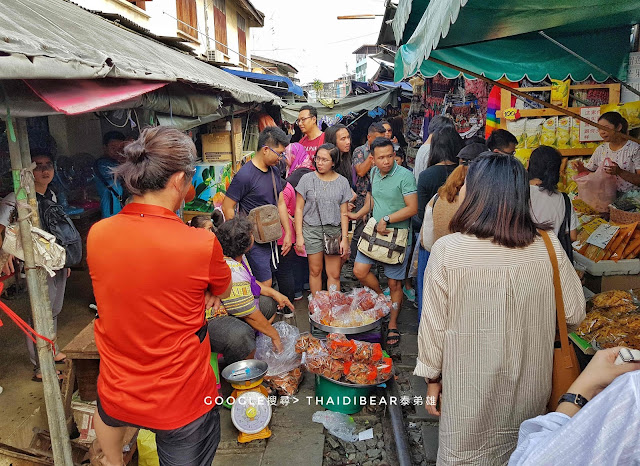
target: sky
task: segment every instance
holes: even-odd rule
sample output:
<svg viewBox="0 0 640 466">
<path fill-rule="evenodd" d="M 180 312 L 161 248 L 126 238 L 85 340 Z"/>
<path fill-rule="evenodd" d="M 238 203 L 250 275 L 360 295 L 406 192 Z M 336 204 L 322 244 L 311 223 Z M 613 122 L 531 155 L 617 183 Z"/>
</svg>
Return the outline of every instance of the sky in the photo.
<svg viewBox="0 0 640 466">
<path fill-rule="evenodd" d="M 384 14 L 384 0 L 252 0 L 252 4 L 265 14 L 264 28 L 251 28 L 251 53 L 289 63 L 299 70 L 298 77 L 303 85 L 318 79 L 324 82 L 335 80 L 345 73 L 347 65 L 350 72 L 355 72 L 356 60 L 352 52 L 362 45 L 376 43 L 383 16 L 365 20 L 337 20 L 337 16 L 363 14 Z M 368 69 L 368 75 L 373 73 Z"/>
</svg>

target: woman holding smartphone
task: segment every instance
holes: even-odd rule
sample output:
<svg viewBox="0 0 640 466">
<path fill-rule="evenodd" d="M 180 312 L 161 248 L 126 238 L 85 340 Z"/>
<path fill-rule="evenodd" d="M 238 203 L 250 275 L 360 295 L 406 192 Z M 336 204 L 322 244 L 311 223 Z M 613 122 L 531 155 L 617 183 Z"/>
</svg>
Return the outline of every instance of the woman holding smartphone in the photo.
<svg viewBox="0 0 640 466">
<path fill-rule="evenodd" d="M 306 248 L 309 264 L 309 285 L 312 294 L 322 289 L 322 272 L 324 267 L 327 275 L 327 286 L 335 285 L 339 291 L 340 285 L 341 257 L 347 257 L 350 251 L 347 236 L 348 228 L 347 205 L 352 195 L 351 187 L 346 178 L 335 171 L 340 156 L 338 148 L 332 144 L 323 144 L 318 148 L 314 160 L 316 171 L 304 174 L 296 187 L 297 195 L 295 219 L 296 235 L 295 251 L 302 253 Z M 328 253 L 325 243 L 331 237 L 335 242 L 339 237 L 339 246 L 333 255 Z"/>
</svg>

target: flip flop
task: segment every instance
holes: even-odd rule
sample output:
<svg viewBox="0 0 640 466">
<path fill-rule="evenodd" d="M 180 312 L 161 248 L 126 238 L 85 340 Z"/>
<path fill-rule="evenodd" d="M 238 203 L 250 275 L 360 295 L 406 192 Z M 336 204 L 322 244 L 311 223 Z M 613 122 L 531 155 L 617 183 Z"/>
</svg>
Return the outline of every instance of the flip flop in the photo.
<svg viewBox="0 0 640 466">
<path fill-rule="evenodd" d="M 386 346 L 390 348 L 397 347 L 399 344 L 401 339 L 401 335 L 397 329 L 388 329 L 386 341 Z M 389 339 L 390 340 L 394 341 L 394 343 L 389 343 Z"/>
<path fill-rule="evenodd" d="M 34 374 L 31 380 L 35 382 L 42 383 L 43 379 L 41 373 L 39 378 L 37 375 L 37 374 Z M 63 375 L 61 372 L 62 371 L 57 371 L 56 370 L 59 381 L 61 382 L 64 380 Z"/>
</svg>

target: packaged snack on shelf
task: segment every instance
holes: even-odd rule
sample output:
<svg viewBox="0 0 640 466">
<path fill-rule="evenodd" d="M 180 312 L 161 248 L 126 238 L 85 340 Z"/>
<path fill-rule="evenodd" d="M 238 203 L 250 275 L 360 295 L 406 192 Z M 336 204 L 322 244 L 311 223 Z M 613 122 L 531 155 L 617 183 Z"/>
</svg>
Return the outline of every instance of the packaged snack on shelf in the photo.
<svg viewBox="0 0 640 466">
<path fill-rule="evenodd" d="M 571 81 L 570 78 L 564 81 L 553 79 L 551 79 L 552 84 L 551 89 L 551 104 L 563 107 L 568 107 L 569 99 L 569 89 Z"/>
<path fill-rule="evenodd" d="M 525 148 L 526 140 L 525 127 L 527 119 L 521 119 L 516 121 L 507 121 L 507 130 L 513 134 L 516 138 L 518 142 L 515 148 Z"/>
<path fill-rule="evenodd" d="M 556 147 L 559 149 L 566 149 L 570 148 L 570 137 L 571 121 L 571 117 L 565 116 L 558 118 L 558 124 L 556 132 Z"/>
<path fill-rule="evenodd" d="M 296 367 L 289 372 L 275 376 L 265 376 L 264 380 L 267 385 L 276 390 L 279 395 L 284 396 L 290 396 L 294 395 L 298 392 L 300 383 L 304 377 L 300 367 Z"/>
<path fill-rule="evenodd" d="M 617 262 L 625 256 L 624 251 L 635 232 L 638 222 L 625 225 L 619 225 L 620 228 L 617 233 L 614 239 L 607 248 L 611 253 L 606 258 Z"/>
<path fill-rule="evenodd" d="M 371 343 L 360 341 L 354 341 L 356 345 L 355 353 L 354 351 L 353 356 L 353 360 L 360 362 L 375 362 L 381 360 L 383 356 L 381 345 L 378 343 Z"/>
<path fill-rule="evenodd" d="M 526 167 L 529 159 L 533 150 L 534 149 L 521 148 L 517 148 L 514 155 L 516 159 L 517 159 Z"/>
<path fill-rule="evenodd" d="M 570 148 L 583 148 L 586 146 L 580 142 L 580 120 L 575 118 L 571 117 L 570 140 Z"/>
<path fill-rule="evenodd" d="M 556 133 L 558 122 L 558 117 L 557 116 L 546 119 L 542 128 L 542 133 L 540 137 L 540 145 L 545 145 L 555 147 L 556 145 Z"/>
<path fill-rule="evenodd" d="M 526 121 L 525 128 L 526 140 L 525 147 L 528 149 L 534 149 L 540 146 L 540 139 L 542 132 L 542 126 L 545 120 L 544 118 L 538 118 L 534 119 L 530 118 L 525 120 Z"/>
</svg>

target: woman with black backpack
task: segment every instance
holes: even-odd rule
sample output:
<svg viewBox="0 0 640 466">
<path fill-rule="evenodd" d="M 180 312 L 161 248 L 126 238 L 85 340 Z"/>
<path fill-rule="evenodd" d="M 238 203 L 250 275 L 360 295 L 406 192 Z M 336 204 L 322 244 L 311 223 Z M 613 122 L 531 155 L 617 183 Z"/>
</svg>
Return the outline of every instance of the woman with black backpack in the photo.
<svg viewBox="0 0 640 466">
<path fill-rule="evenodd" d="M 539 224 L 548 224 L 552 226 L 554 231 L 570 260 L 573 260 L 573 256 L 571 243 L 577 239 L 577 216 L 567 195 L 558 191 L 557 187 L 560 177 L 560 171 L 562 160 L 561 154 L 555 149 L 549 146 L 540 146 L 533 151 L 528 162 L 528 171 L 530 182 L 531 214 L 535 222 Z"/>
<path fill-rule="evenodd" d="M 47 282 L 53 318 L 54 334 L 54 343 L 57 330 L 57 317 L 62 309 L 67 279 L 70 274 L 69 266 L 79 263 L 82 257 L 81 238 L 71 221 L 57 201 L 56 195 L 49 186 L 55 174 L 53 158 L 48 154 L 38 153 L 32 156 L 32 160 L 35 164 L 33 171 L 35 188 L 37 195 L 41 225 L 42 229 L 56 236 L 57 243 L 64 247 L 66 252 L 66 267 L 56 271 L 54 277 L 47 275 Z M 15 218 L 16 212 L 16 202 L 15 193 L 12 192 L 3 199 L 0 205 L 0 233 L 4 231 Z M 34 365 L 33 381 L 42 382 L 42 376 L 40 370 L 35 344 L 27 337 L 27 345 L 31 361 Z M 64 364 L 66 355 L 60 351 L 56 341 L 56 354 L 54 358 L 56 364 Z M 7 263 L 11 264 L 14 257 L 10 257 Z M 31 317 L 27 322 L 32 326 Z M 59 370 L 57 375 L 61 378 Z"/>
</svg>

